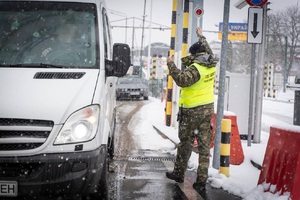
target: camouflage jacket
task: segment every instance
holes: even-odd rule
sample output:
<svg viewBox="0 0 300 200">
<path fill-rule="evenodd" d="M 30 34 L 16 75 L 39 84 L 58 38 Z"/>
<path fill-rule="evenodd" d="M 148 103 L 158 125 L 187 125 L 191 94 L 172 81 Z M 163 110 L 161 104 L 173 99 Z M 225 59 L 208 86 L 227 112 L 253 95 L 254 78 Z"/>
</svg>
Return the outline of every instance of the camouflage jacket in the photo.
<svg viewBox="0 0 300 200">
<path fill-rule="evenodd" d="M 169 69 L 169 73 L 179 87 L 187 87 L 192 85 L 198 81 L 200 80 L 201 76 L 199 72 L 195 66 L 193 66 L 193 63 L 197 63 L 203 66 L 210 67 L 215 67 L 218 61 L 215 57 L 204 36 L 199 36 L 199 41 L 206 45 L 206 53 L 199 53 L 194 55 L 190 55 L 182 58 L 181 61 L 182 61 L 182 65 L 186 66 L 185 70 L 183 71 L 177 68 L 174 62 L 168 62 L 167 64 Z"/>
</svg>

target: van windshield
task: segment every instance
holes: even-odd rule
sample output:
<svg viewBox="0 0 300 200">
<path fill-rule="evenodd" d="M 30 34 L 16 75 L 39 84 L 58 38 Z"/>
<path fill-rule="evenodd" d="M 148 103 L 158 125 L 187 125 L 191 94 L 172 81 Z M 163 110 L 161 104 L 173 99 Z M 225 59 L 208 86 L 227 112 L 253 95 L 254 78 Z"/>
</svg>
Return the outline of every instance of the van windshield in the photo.
<svg viewBox="0 0 300 200">
<path fill-rule="evenodd" d="M 79 3 L 32 1 L 28 2 L 16 1 L 8 1 L 4 2 L 0 2 L 0 67 L 18 67 L 43 66 L 55 66 L 75 68 L 97 68 L 97 52 L 98 40 L 96 36 L 97 13 L 95 4 Z"/>
</svg>

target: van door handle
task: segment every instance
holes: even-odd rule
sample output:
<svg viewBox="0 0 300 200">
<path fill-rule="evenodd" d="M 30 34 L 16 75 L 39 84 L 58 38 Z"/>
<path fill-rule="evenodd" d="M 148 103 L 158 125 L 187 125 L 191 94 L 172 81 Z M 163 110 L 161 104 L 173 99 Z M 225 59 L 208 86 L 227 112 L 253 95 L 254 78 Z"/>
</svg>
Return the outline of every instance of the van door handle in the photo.
<svg viewBox="0 0 300 200">
<path fill-rule="evenodd" d="M 114 84 L 110 83 L 110 87 L 114 86 L 112 85 Z"/>
</svg>

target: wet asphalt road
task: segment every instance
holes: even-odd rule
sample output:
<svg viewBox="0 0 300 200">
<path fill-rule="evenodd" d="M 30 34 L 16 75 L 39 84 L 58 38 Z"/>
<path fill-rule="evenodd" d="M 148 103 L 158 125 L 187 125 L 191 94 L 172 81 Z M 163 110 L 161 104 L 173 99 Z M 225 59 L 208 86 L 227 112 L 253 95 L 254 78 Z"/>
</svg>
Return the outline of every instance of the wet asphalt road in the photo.
<svg viewBox="0 0 300 200">
<path fill-rule="evenodd" d="M 111 194 L 111 199 L 121 200 L 126 199 L 141 199 L 148 200 L 152 199 L 169 200 L 174 199 L 178 200 L 191 199 L 203 199 L 192 188 L 189 181 L 185 181 L 185 183 L 179 184 L 165 178 L 165 172 L 172 169 L 174 157 L 162 153 L 145 150 L 138 150 L 131 155 L 128 159 L 118 159 L 114 160 L 115 168 L 114 177 L 116 189 Z M 186 191 L 182 192 L 181 188 L 182 188 Z"/>
<path fill-rule="evenodd" d="M 232 196 L 222 190 L 213 189 L 207 184 L 207 194 L 202 194 L 203 198 L 201 196 L 198 192 L 193 189 L 192 185 L 195 180 L 195 172 L 187 171 L 186 174 L 184 183 L 177 183 L 165 177 L 165 172 L 173 170 L 174 157 L 171 155 L 158 150 L 154 151 L 145 149 L 138 149 L 132 136 L 132 127 L 129 128 L 130 120 L 148 101 L 122 101 L 117 103 L 118 106 L 117 111 L 117 123 L 115 139 L 115 156 L 113 160 L 110 164 L 109 183 L 109 198 L 112 200 L 125 200 L 127 199 L 134 200 L 200 200 L 204 199 L 219 200 L 241 199 L 240 198 Z"/>
</svg>

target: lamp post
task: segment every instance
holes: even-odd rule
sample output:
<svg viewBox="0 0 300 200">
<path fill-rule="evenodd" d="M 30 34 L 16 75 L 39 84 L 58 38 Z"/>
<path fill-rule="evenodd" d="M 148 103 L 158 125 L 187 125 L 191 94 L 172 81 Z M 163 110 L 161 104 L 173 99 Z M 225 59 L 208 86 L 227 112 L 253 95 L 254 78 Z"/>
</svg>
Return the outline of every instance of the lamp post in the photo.
<svg viewBox="0 0 300 200">
<path fill-rule="evenodd" d="M 144 0 L 144 10 L 143 19 L 142 34 L 141 44 L 140 59 L 140 63 L 139 72 L 139 76 L 142 77 L 142 73 L 143 61 L 143 46 L 144 38 L 145 20 L 146 14 L 145 16 L 146 6 L 146 0 Z"/>
<path fill-rule="evenodd" d="M 126 14 L 118 11 L 107 9 L 109 12 L 110 13 L 116 15 L 125 17 L 125 43 L 127 43 L 127 20 L 128 18 Z"/>
</svg>

